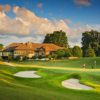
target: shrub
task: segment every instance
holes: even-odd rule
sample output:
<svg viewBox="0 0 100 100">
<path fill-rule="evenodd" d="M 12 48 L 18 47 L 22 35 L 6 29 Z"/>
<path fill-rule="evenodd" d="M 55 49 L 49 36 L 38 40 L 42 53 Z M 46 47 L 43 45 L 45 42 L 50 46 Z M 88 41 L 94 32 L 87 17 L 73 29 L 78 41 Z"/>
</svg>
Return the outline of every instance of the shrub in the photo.
<svg viewBox="0 0 100 100">
<path fill-rule="evenodd" d="M 89 46 L 88 48 L 85 52 L 85 57 L 95 57 L 96 56 L 95 53 L 94 48 L 93 50 L 89 44 Z"/>
<path fill-rule="evenodd" d="M 0 56 L 0 62 L 2 60 L 2 56 Z"/>
<path fill-rule="evenodd" d="M 74 46 L 72 50 L 73 54 L 73 56 L 78 57 L 82 57 L 82 49 L 78 46 Z"/>
<path fill-rule="evenodd" d="M 16 61 L 20 61 L 20 56 L 17 56 L 13 59 Z"/>
<path fill-rule="evenodd" d="M 44 57 L 41 55 L 39 55 L 38 58 L 41 59 Z"/>
<path fill-rule="evenodd" d="M 36 59 L 38 57 L 34 56 L 33 55 L 32 59 Z"/>
<path fill-rule="evenodd" d="M 57 54 L 52 54 L 52 58 L 55 59 L 57 58 Z"/>
<path fill-rule="evenodd" d="M 25 61 L 28 59 L 25 55 L 22 60 Z"/>
<path fill-rule="evenodd" d="M 50 55 L 45 56 L 50 59 L 53 57 Z"/>
<path fill-rule="evenodd" d="M 65 57 L 72 57 L 73 56 L 70 50 L 71 49 L 65 49 Z"/>
<path fill-rule="evenodd" d="M 61 50 L 57 50 L 56 53 L 58 57 L 64 57 L 65 55 L 65 50 L 63 49 L 59 49 Z"/>
<path fill-rule="evenodd" d="M 11 61 L 13 60 L 13 56 L 8 56 L 8 60 Z"/>
</svg>

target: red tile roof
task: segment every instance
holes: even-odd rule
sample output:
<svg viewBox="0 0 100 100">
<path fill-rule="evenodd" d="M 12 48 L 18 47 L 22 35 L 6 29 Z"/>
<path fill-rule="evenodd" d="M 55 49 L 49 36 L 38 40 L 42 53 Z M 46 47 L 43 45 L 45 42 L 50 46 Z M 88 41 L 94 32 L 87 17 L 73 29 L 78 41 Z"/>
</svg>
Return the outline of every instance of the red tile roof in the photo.
<svg viewBox="0 0 100 100">
<path fill-rule="evenodd" d="M 16 47 L 22 44 L 20 43 L 13 43 L 0 50 L 1 51 L 5 50 L 11 47 L 15 47 L 16 45 Z"/>
<path fill-rule="evenodd" d="M 24 44 L 22 43 L 13 43 L 2 49 L 2 51 L 10 47 L 16 46 L 15 50 L 35 50 L 33 51 L 37 50 L 37 48 L 43 47 L 47 50 L 45 51 L 55 51 L 59 49 L 64 49 L 64 47 L 61 47 L 51 43 L 35 43 L 29 42 Z"/>
</svg>

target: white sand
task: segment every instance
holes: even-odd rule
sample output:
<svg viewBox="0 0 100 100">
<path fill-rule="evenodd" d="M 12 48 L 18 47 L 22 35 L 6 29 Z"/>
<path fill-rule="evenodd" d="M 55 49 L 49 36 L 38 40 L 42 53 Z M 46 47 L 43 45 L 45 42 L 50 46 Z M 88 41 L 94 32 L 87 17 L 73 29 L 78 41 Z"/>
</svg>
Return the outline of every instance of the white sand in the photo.
<svg viewBox="0 0 100 100">
<path fill-rule="evenodd" d="M 94 88 L 81 84 L 80 84 L 78 79 L 74 79 L 73 78 L 66 80 L 62 82 L 62 85 L 67 88 L 73 89 L 84 90 L 90 90 L 94 89 Z"/>
<path fill-rule="evenodd" d="M 38 72 L 36 71 L 21 71 L 13 75 L 15 76 L 27 78 L 40 78 L 41 76 L 35 74 L 35 72 Z"/>
</svg>

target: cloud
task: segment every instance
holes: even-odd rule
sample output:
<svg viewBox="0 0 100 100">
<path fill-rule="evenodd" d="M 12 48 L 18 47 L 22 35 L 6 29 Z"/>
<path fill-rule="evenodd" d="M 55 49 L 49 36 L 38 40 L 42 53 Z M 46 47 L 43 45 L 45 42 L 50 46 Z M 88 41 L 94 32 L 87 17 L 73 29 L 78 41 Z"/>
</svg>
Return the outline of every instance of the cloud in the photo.
<svg viewBox="0 0 100 100">
<path fill-rule="evenodd" d="M 32 12 L 31 11 L 26 9 L 27 8 L 20 8 L 17 6 L 16 6 L 12 8 L 14 14 L 15 12 L 16 16 L 16 17 L 12 19 L 6 15 L 7 14 L 3 11 L 8 11 L 4 9 L 5 6 L 4 4 L 4 7 L 2 5 L 2 9 L 0 11 L 0 34 L 3 35 L 9 35 L 9 37 L 8 38 L 4 37 L 0 38 L 0 42 L 2 43 L 6 43 L 7 44 L 10 40 L 10 44 L 12 42 L 20 41 L 18 42 L 27 41 L 31 41 L 32 38 L 34 43 L 34 41 L 36 42 L 40 42 L 40 41 L 42 42 L 44 36 L 48 33 L 52 33 L 52 32 L 61 30 L 65 31 L 67 36 L 68 36 L 69 39 L 71 44 L 74 43 L 74 44 L 77 43 L 78 45 L 79 41 L 77 41 L 80 37 L 83 32 L 89 30 L 96 28 L 97 29 L 100 30 L 100 25 L 97 25 L 95 28 L 95 24 L 94 26 L 87 25 L 81 26 L 79 22 L 78 27 L 74 27 L 70 28 L 66 23 L 66 22 L 67 21 L 67 22 L 71 23 L 71 20 L 68 19 L 64 20 L 61 19 L 59 20 L 56 19 L 50 20 L 46 18 L 42 18 L 37 16 Z M 37 40 L 34 40 L 35 39 Z"/>
<path fill-rule="evenodd" d="M 57 30 L 63 30 L 64 31 L 69 30 L 69 29 L 68 25 L 63 21 L 65 20 L 56 20 L 56 19 L 52 21 L 51 21 L 46 18 L 42 18 L 37 16 L 32 12 L 24 8 L 20 8 L 16 6 L 16 7 L 13 8 L 13 12 L 15 13 L 17 17 L 21 19 L 23 22 L 27 24 L 29 28 L 33 29 L 36 33 L 40 34 L 44 34 L 45 36 L 46 33 L 50 33 Z"/>
<path fill-rule="evenodd" d="M 38 3 L 37 6 L 39 8 L 40 8 L 44 5 L 42 3 Z"/>
<path fill-rule="evenodd" d="M 5 12 L 9 12 L 11 7 L 10 5 L 0 5 L 0 12 L 7 11 Z"/>
<path fill-rule="evenodd" d="M 70 33 L 72 33 L 68 36 L 73 39 L 74 38 L 76 38 L 81 35 L 82 35 L 83 32 L 92 30 L 93 28 L 93 27 L 87 24 L 88 25 L 86 25 L 83 27 L 79 26 L 81 27 L 76 28 L 76 26 L 74 29 L 74 27 L 70 29 Z M 76 39 L 76 40 L 77 40 L 78 39 Z"/>
<path fill-rule="evenodd" d="M 65 19 L 63 20 L 70 24 L 71 23 L 73 22 L 69 19 Z"/>
<path fill-rule="evenodd" d="M 35 34 L 40 35 L 44 35 L 48 33 L 53 33 L 51 32 L 62 30 L 66 32 L 67 36 L 74 37 L 78 35 L 76 34 L 82 34 L 80 33 L 84 31 L 88 28 L 81 28 L 83 27 L 75 28 L 71 28 L 66 24 L 65 20 L 64 20 L 60 19 L 62 20 L 53 19 L 52 21 L 47 19 L 48 18 L 42 18 L 37 16 L 32 12 L 24 8 L 19 8 L 18 6 L 14 6 L 16 7 L 12 7 L 14 8 L 12 9 L 15 14 L 16 14 L 16 17 L 13 19 L 12 19 L 5 14 L 4 12 L 0 12 L 0 34 L 9 34 L 24 35 L 28 35 L 33 34 L 33 35 Z M 66 20 L 67 22 L 71 23 L 71 20 L 67 19 Z"/>
<path fill-rule="evenodd" d="M 13 19 L 11 19 L 7 16 L 6 16 L 4 12 L 0 12 L 0 34 L 15 34 L 24 35 L 25 33 L 25 35 L 29 34 L 29 27 L 25 22 L 24 23 L 22 19 L 17 17 Z"/>
<path fill-rule="evenodd" d="M 92 4 L 87 0 L 74 0 L 75 3 L 79 5 L 91 6 L 90 5 Z"/>
<path fill-rule="evenodd" d="M 78 22 L 78 23 L 72 25 L 75 27 L 80 27 L 82 24 L 82 22 Z"/>
<path fill-rule="evenodd" d="M 69 42 L 70 47 L 78 46 L 82 47 L 81 41 L 77 41 L 79 42 Z"/>
<path fill-rule="evenodd" d="M 43 42 L 43 37 L 39 36 L 32 37 L 30 36 L 24 37 L 20 37 L 13 35 L 7 35 L 3 36 L 5 35 L 0 35 L 0 43 L 4 44 L 4 46 L 6 46 L 12 43 L 24 43 L 28 41 L 30 41 L 34 43 L 39 43 Z"/>
</svg>

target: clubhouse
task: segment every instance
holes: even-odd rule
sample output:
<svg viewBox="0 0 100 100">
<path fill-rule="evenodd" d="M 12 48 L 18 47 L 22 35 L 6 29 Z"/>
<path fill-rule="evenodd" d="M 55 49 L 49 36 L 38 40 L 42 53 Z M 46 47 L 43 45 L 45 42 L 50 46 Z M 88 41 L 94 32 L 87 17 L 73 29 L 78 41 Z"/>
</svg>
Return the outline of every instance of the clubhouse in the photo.
<svg viewBox="0 0 100 100">
<path fill-rule="evenodd" d="M 28 42 L 26 43 L 13 43 L 4 48 L 0 50 L 0 55 L 4 58 L 9 56 L 18 57 L 16 56 L 26 57 L 24 56 L 31 58 L 34 56 L 44 55 L 48 55 L 51 54 L 59 49 L 64 49 L 64 48 L 51 43 L 36 43 Z"/>
</svg>

